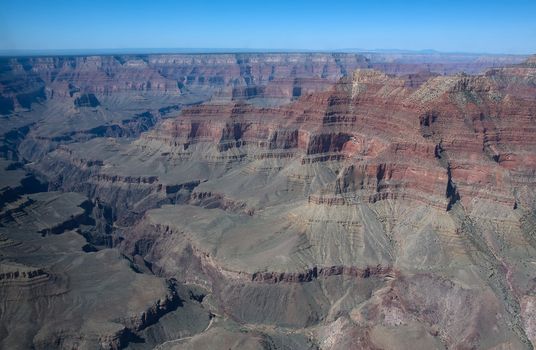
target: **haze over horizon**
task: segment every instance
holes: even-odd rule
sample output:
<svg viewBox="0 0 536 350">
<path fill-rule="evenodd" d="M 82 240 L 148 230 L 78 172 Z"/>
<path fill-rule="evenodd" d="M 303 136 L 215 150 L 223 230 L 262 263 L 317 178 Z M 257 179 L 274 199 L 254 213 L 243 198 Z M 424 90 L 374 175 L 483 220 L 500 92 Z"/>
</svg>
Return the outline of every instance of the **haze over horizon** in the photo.
<svg viewBox="0 0 536 350">
<path fill-rule="evenodd" d="M 385 1 L 374 3 L 343 1 L 332 3 L 321 1 L 272 1 L 268 3 L 252 3 L 242 0 L 226 2 L 210 1 L 186 2 L 160 1 L 156 2 L 138 1 L 115 1 L 111 3 L 102 0 L 92 1 L 58 1 L 53 3 L 33 0 L 22 2 L 2 0 L 3 11 L 0 15 L 0 52 L 64 50 L 155 50 L 165 48 L 169 50 L 251 50 L 339 51 L 350 50 L 436 50 L 442 52 L 529 54 L 536 52 L 536 22 L 532 19 L 536 9 L 535 1 L 474 1 L 469 4 L 459 1 Z"/>
</svg>

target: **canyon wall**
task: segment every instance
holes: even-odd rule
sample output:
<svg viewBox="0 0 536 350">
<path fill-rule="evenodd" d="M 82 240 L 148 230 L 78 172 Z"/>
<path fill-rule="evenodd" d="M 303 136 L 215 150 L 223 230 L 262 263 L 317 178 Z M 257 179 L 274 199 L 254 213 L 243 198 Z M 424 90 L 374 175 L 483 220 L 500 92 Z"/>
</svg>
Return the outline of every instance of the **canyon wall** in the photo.
<svg viewBox="0 0 536 350">
<path fill-rule="evenodd" d="M 534 57 L 457 57 L 322 53 L 318 54 L 259 54 L 163 55 L 17 58 L 4 59 L 0 89 L 2 95 L 4 178 L 0 219 L 2 223 L 2 293 L 15 296 L 17 288 L 52 301 L 47 306 L 25 299 L 22 308 L 14 301 L 6 304 L 0 336 L 5 346 L 14 346 L 18 330 L 8 325 L 15 318 L 27 324 L 27 310 L 55 310 L 73 305 L 96 289 L 103 299 L 131 305 L 124 312 L 97 301 L 76 306 L 77 312 L 93 322 L 108 322 L 100 328 L 91 323 L 55 324 L 45 317 L 27 329 L 28 343 L 38 348 L 86 346 L 175 349 L 214 346 L 215 339 L 234 348 L 354 349 L 445 348 L 530 349 L 534 347 L 536 183 L 536 65 Z M 73 263 L 34 253 L 37 245 L 68 252 Z M 102 264 L 113 266 L 117 278 L 108 275 Z M 48 223 L 54 211 L 61 220 Z M 77 344 L 73 333 L 84 334 Z"/>
</svg>

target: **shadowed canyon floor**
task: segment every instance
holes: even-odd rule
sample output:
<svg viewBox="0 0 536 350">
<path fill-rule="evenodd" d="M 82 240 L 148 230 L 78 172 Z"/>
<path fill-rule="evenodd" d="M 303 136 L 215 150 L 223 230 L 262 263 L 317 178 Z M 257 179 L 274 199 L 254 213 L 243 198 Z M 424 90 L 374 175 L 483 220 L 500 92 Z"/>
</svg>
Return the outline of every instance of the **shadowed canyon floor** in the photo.
<svg viewBox="0 0 536 350">
<path fill-rule="evenodd" d="M 270 54 L 142 55 L 1 58 L 0 62 L 0 263 L 0 348 L 19 349 L 438 349 L 533 349 L 536 345 L 536 57 L 513 56 L 378 54 Z"/>
</svg>

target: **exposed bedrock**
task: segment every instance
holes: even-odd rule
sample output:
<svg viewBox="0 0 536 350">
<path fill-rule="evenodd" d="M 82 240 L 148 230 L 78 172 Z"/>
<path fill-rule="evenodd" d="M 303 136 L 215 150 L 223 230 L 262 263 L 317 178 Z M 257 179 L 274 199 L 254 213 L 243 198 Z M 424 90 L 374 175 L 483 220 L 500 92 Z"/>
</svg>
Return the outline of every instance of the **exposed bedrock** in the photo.
<svg viewBox="0 0 536 350">
<path fill-rule="evenodd" d="M 371 67 L 393 74 L 403 75 L 408 74 L 412 85 L 419 83 L 423 76 L 429 76 L 430 72 L 451 74 L 462 71 L 476 73 L 485 69 L 523 61 L 522 56 L 468 56 L 438 57 L 413 55 L 367 54 L 326 53 L 296 54 L 260 54 L 137 55 L 3 58 L 2 62 L 2 82 L 0 86 L 0 113 L 6 115 L 18 110 L 31 109 L 32 105 L 46 100 L 71 99 L 71 104 L 80 107 L 96 107 L 103 96 L 120 95 L 124 93 L 188 94 L 192 93 L 199 94 L 207 93 L 218 98 L 247 99 L 261 97 L 266 99 L 287 100 L 325 89 L 342 76 L 349 74 L 355 69 Z M 428 62 L 423 73 L 423 62 Z"/>
<path fill-rule="evenodd" d="M 479 246 L 493 243 L 473 242 L 471 235 L 464 236 L 451 214 L 422 205 L 416 210 L 397 209 L 384 203 L 374 204 L 374 212 L 366 213 L 365 208 L 359 209 L 362 214 L 351 221 L 328 207 L 315 205 L 318 210 L 292 210 L 280 218 L 273 212 L 261 215 L 231 214 L 218 209 L 205 209 L 197 207 L 169 206 L 149 211 L 136 229 L 126 234 L 121 247 L 132 254 L 144 256 L 156 273 L 204 286 L 217 301 L 217 309 L 238 322 L 249 324 L 274 325 L 295 328 L 312 327 L 321 333 L 324 326 L 341 319 L 349 318 L 346 330 L 332 342 L 343 348 L 348 340 L 356 349 L 356 339 L 346 339 L 354 329 L 366 330 L 366 341 L 372 344 L 383 344 L 379 334 L 394 335 L 405 329 L 410 334 L 426 334 L 433 347 L 486 345 L 492 347 L 503 343 L 516 348 L 525 348 L 526 340 L 519 313 L 515 311 L 517 293 L 507 283 L 495 282 L 496 274 L 508 281 L 510 276 L 523 274 L 522 269 L 510 275 L 487 249 Z M 386 228 L 394 242 L 367 242 L 373 237 L 377 239 Z M 482 265 L 474 263 L 474 258 L 484 253 L 491 262 Z M 310 224 L 291 223 L 295 216 Z M 531 327 L 529 316 L 523 316 L 523 322 Z M 333 219 L 331 226 L 322 226 L 329 222 L 322 214 Z M 348 238 L 348 231 L 353 225 L 356 231 Z M 492 338 L 486 334 L 491 329 L 496 329 Z M 416 230 L 413 222 L 421 221 L 420 228 Z M 320 265 L 309 268 L 303 267 L 316 262 Z M 506 307 L 501 301 L 508 294 Z M 353 249 L 344 251 L 349 244 Z"/>
<path fill-rule="evenodd" d="M 526 77 L 530 77 L 530 67 L 495 69 L 482 76 L 430 77 L 421 84 L 407 84 L 407 77 L 390 77 L 377 71 L 360 70 L 323 92 L 308 93 L 292 104 L 282 107 L 258 107 L 241 103 L 204 104 L 183 110 L 179 117 L 163 121 L 153 133 L 144 134 L 135 147 L 145 152 L 160 149 L 160 155 L 179 156 L 183 160 L 196 159 L 195 144 L 214 144 L 220 154 L 212 156 L 196 152 L 207 161 L 224 161 L 268 157 L 291 157 L 305 163 L 336 161 L 342 165 L 334 172 L 344 172 L 348 162 L 363 179 L 362 190 L 369 193 L 355 194 L 373 201 L 384 198 L 430 198 L 435 205 L 445 206 L 452 201 L 446 193 L 448 186 L 454 187 L 466 206 L 473 196 L 491 196 L 507 205 L 517 205 L 523 198 L 516 199 L 506 182 L 519 177 L 520 183 L 527 176 L 522 169 L 534 162 L 527 147 L 533 147 L 533 139 L 530 94 L 517 92 L 533 89 Z M 135 137 L 154 126 L 157 120 L 150 112 L 144 112 L 131 119 L 123 119 L 119 124 L 101 125 L 86 130 L 60 134 L 59 139 L 39 137 L 34 131 L 18 148 L 27 159 L 34 160 L 57 148 L 59 144 L 76 142 L 93 137 Z M 128 70 L 142 68 L 153 62 L 180 64 L 177 57 L 169 56 L 165 62 L 158 58 L 132 58 L 122 59 L 109 57 L 102 61 L 98 57 L 75 61 L 83 69 L 105 70 L 106 64 Z M 65 62 L 45 61 L 39 63 L 44 70 L 66 67 Z M 510 125 L 504 110 L 515 107 L 516 125 Z M 474 188 L 486 184 L 501 190 L 474 193 Z M 95 175 L 96 182 L 111 179 L 106 175 Z M 75 83 L 70 82 L 71 95 L 78 94 Z M 238 62 L 260 62 L 258 57 Z M 248 67 L 241 74 L 255 71 Z M 521 77 L 515 84 L 510 83 L 514 78 Z M 518 93 L 513 98 L 510 90 Z M 423 167 L 433 173 L 423 172 Z"/>
<path fill-rule="evenodd" d="M 255 163 L 278 163 L 265 166 L 267 171 L 292 179 L 293 174 L 305 174 L 309 167 L 318 183 L 304 192 L 315 200 L 319 195 L 336 195 L 374 201 L 389 198 L 417 199 L 446 209 L 458 199 L 470 207 L 472 198 L 486 198 L 500 202 L 507 206 L 528 205 L 525 188 L 533 186 L 530 177 L 533 172 L 534 161 L 532 151 L 536 144 L 532 130 L 534 98 L 524 97 L 513 105 L 508 91 L 524 87 L 529 90 L 534 88 L 525 77 L 532 74 L 529 68 L 505 68 L 492 74 L 473 77 L 464 76 L 432 78 L 418 88 L 407 88 L 402 78 L 391 78 L 382 73 L 369 70 L 357 71 L 352 79 L 343 79 L 332 91 L 309 95 L 285 107 L 259 107 L 243 104 L 204 104 L 184 109 L 179 117 L 165 120 L 130 145 L 107 140 L 108 146 L 99 148 L 105 152 L 115 148 L 128 154 L 133 164 L 144 159 L 155 165 L 138 176 L 132 176 L 124 166 L 117 166 L 117 175 L 110 160 L 97 153 L 95 159 L 88 159 L 85 166 L 76 165 L 76 169 L 94 167 L 89 181 L 107 183 L 113 181 L 135 182 L 143 185 L 176 186 L 181 184 L 168 182 L 169 172 L 182 172 L 162 163 L 169 160 L 177 164 L 189 164 L 190 172 L 183 171 L 180 177 L 190 181 L 200 181 L 218 177 L 240 167 L 257 173 Z M 76 154 L 83 149 L 66 145 L 44 159 L 59 159 L 63 162 L 80 163 Z M 332 174 L 321 179 L 315 172 L 317 162 Z M 39 165 L 45 173 L 48 160 Z M 166 168 L 167 175 L 158 174 Z M 107 167 L 106 174 L 100 172 Z"/>
<path fill-rule="evenodd" d="M 98 230 L 98 204 L 92 207 L 87 198 L 77 193 L 39 192 L 7 203 L 0 213 L 0 292 L 3 302 L 0 308 L 0 347 L 15 349 L 85 348 L 120 349 L 133 342 L 139 342 L 143 335 L 163 318 L 178 312 L 184 313 L 186 318 L 199 320 L 196 325 L 186 326 L 182 329 L 187 332 L 199 332 L 208 323 L 209 313 L 199 306 L 199 302 L 190 300 L 191 289 L 177 283 L 136 271 L 136 265 L 115 249 L 87 250 L 87 243 L 80 233 L 86 233 L 92 226 Z"/>
<path fill-rule="evenodd" d="M 199 182 L 193 181 L 188 183 L 169 186 L 163 186 L 155 176 L 126 176 L 102 174 L 98 172 L 99 164 L 95 165 L 91 162 L 85 162 L 81 161 L 75 165 L 69 161 L 55 159 L 54 162 L 47 163 L 46 168 L 39 168 L 33 169 L 41 176 L 50 180 L 49 189 L 57 189 L 80 192 L 100 202 L 106 207 L 110 208 L 110 220 L 115 221 L 120 225 L 131 223 L 136 220 L 147 210 L 165 204 L 181 202 L 187 199 L 190 192 Z"/>
<path fill-rule="evenodd" d="M 348 303 L 367 300 L 373 290 L 380 287 L 387 276 L 392 274 L 389 268 L 380 265 L 362 268 L 347 266 L 314 267 L 300 271 L 292 268 L 288 271 L 281 270 L 277 272 L 268 267 L 267 270 L 253 265 L 248 269 L 233 264 L 229 265 L 212 255 L 210 248 L 197 245 L 194 237 L 185 236 L 171 226 L 155 224 L 151 225 L 153 212 L 133 231 L 127 233 L 130 237 L 121 244 L 124 250 L 134 255 L 142 255 L 144 259 L 151 263 L 152 269 L 159 275 L 175 277 L 184 282 L 201 285 L 210 290 L 219 310 L 239 322 L 294 327 L 306 327 L 316 325 L 333 312 L 330 308 L 332 303 L 343 297 L 346 289 L 340 289 L 341 284 L 354 291 Z M 252 257 L 244 259 L 251 261 L 256 260 Z M 203 208 L 191 210 L 202 212 Z M 179 212 L 173 216 L 182 216 Z M 158 211 L 153 215 L 159 215 Z M 158 222 L 163 221 L 155 218 Z M 141 237 L 137 240 L 132 238 Z"/>
<path fill-rule="evenodd" d="M 22 336 L 33 347 L 196 348 L 214 345 L 214 336 L 230 347 L 283 348 L 286 341 L 297 349 L 466 349 L 531 349 L 535 338 L 536 174 L 536 69 L 531 60 L 472 75 L 443 73 L 457 70 L 451 64 L 428 62 L 436 71 L 415 72 L 416 67 L 371 56 L 324 54 L 158 55 L 24 59 L 9 60 L 12 77 L 24 76 L 20 94 L 44 84 L 46 99 L 30 98 L 30 104 L 2 102 L 3 110 L 9 110 L 2 154 L 20 162 L 4 166 L 1 215 L 2 292 L 22 302 L 24 313 L 12 302 L 2 314 L 1 340 L 8 346 L 20 335 L 7 319 L 25 324 L 35 314 L 38 320 Z M 35 194 L 20 184 L 27 172 L 47 183 L 49 193 Z M 2 95 L 16 100 L 19 92 L 2 87 Z M 483 61 L 463 63 L 477 71 Z M 53 313 L 63 314 L 66 321 L 50 320 Z M 17 294 L 14 285 L 20 285 L 26 292 Z M 18 230 L 19 226 L 33 227 L 29 232 Z M 47 296 L 32 304 L 32 296 Z"/>
</svg>

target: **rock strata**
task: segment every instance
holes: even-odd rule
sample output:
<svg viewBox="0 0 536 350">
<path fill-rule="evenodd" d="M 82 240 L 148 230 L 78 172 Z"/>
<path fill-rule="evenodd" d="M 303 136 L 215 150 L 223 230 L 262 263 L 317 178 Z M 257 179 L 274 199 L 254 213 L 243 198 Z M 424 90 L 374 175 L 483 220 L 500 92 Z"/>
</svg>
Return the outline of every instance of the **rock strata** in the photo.
<svg viewBox="0 0 536 350">
<path fill-rule="evenodd" d="M 263 349 L 532 349 L 535 343 L 536 169 L 536 68 L 533 57 L 379 54 L 273 54 L 147 55 L 11 58 L 3 60 L 0 109 L 7 122 L 2 125 L 0 207 L 0 293 L 5 301 L 0 312 L 0 347 L 17 348 L 199 349 L 217 347 Z"/>
</svg>

